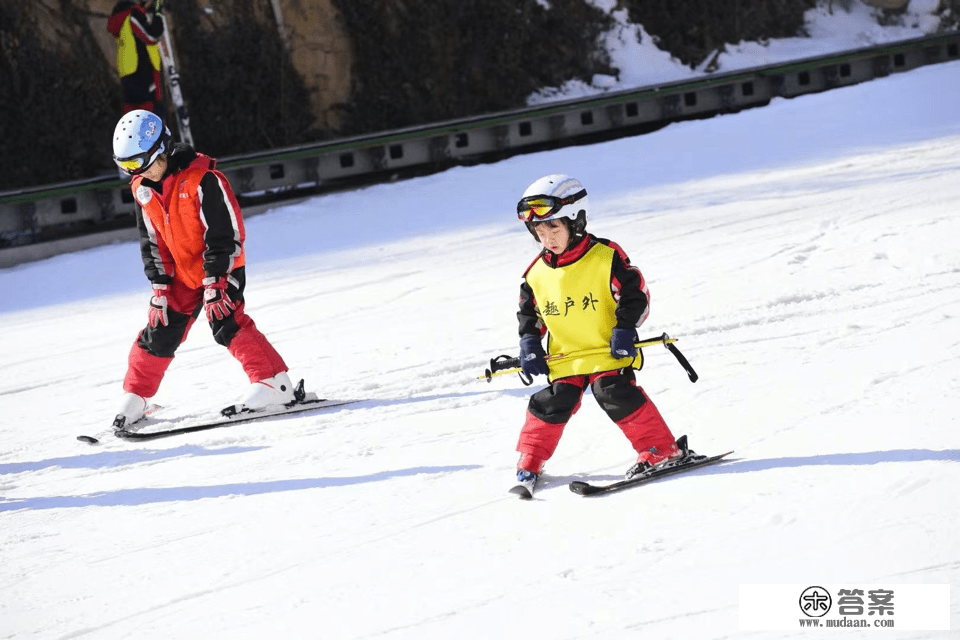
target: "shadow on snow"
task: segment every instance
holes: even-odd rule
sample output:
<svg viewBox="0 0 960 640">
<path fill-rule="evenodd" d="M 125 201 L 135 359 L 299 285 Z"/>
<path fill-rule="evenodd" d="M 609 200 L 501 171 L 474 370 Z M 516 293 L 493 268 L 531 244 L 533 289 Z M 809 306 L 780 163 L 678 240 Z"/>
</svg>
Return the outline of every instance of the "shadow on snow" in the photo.
<svg viewBox="0 0 960 640">
<path fill-rule="evenodd" d="M 461 466 L 419 467 L 381 472 L 360 476 L 297 479 L 205 486 L 192 486 L 134 489 L 128 489 L 77 496 L 40 497 L 0 501 L 0 512 L 29 509 L 79 508 L 95 506 L 107 507 L 116 506 L 135 506 L 154 503 L 185 501 L 232 496 L 247 496 L 281 492 L 355 485 L 423 474 L 439 474 L 478 469 L 481 465 L 459 465 Z"/>
<path fill-rule="evenodd" d="M 242 453 L 263 449 L 265 447 L 230 447 L 215 449 L 209 449 L 194 445 L 185 445 L 176 448 L 160 450 L 116 450 L 36 461 L 0 464 L 0 475 L 43 470 L 47 468 L 90 469 L 99 469 L 125 466 L 171 458 L 186 456 L 196 457 Z"/>
</svg>

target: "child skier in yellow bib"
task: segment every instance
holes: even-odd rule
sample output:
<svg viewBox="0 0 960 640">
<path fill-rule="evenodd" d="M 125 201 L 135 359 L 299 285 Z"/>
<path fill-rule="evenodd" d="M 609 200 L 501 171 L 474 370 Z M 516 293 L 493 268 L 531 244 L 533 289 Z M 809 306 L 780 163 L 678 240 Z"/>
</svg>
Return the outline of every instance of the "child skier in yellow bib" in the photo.
<svg viewBox="0 0 960 640">
<path fill-rule="evenodd" d="M 578 409 L 589 385 L 599 405 L 623 432 L 638 454 L 637 463 L 626 472 L 626 479 L 684 456 L 674 437 L 651 400 L 637 384 L 632 365 L 637 354 L 637 329 L 649 315 L 649 291 L 642 275 L 616 243 L 586 233 L 588 201 L 584 185 L 570 176 L 555 174 L 542 177 L 527 188 L 517 206 L 518 216 L 544 248 L 526 271 L 521 285 L 518 315 L 521 370 L 528 376 L 547 375 L 549 386 L 531 396 L 519 439 L 518 484 L 531 494 L 547 460 L 553 455 L 567 422 Z M 596 350 L 604 346 L 608 351 L 547 361 L 545 356 Z M 547 348 L 545 352 L 541 340 L 547 334 Z"/>
</svg>

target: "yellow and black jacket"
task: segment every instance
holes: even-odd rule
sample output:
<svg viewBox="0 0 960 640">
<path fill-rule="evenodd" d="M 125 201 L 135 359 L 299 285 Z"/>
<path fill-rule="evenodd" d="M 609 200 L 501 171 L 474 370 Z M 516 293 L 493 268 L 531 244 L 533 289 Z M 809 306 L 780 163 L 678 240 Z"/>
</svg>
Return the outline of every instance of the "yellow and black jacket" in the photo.
<svg viewBox="0 0 960 640">
<path fill-rule="evenodd" d="M 608 350 L 613 328 L 632 329 L 641 325 L 649 313 L 649 292 L 641 272 L 631 264 L 625 252 L 614 242 L 587 234 L 579 243 L 558 255 L 544 249 L 526 271 L 521 286 L 518 315 L 520 337 L 548 334 L 547 353 L 553 355 L 600 349 L 600 353 L 549 361 L 550 380 L 624 368 L 624 361 L 613 358 Z"/>
<path fill-rule="evenodd" d="M 163 34 L 163 22 L 157 18 L 149 22 L 145 9 L 139 4 L 125 0 L 116 4 L 108 21 L 108 31 L 116 38 L 117 50 L 117 66 L 124 94 L 124 103 L 131 105 L 162 101 L 161 60 L 158 43 Z"/>
</svg>

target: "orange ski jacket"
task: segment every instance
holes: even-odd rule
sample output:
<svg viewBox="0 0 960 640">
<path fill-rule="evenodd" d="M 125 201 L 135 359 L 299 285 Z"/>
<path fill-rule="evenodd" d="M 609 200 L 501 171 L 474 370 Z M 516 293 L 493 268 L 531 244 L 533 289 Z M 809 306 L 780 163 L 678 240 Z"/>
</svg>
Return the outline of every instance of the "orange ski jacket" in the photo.
<svg viewBox="0 0 960 640">
<path fill-rule="evenodd" d="M 224 276 L 245 264 L 244 242 L 245 232 L 240 206 L 225 176 L 215 169 L 216 159 L 195 152 L 188 145 L 178 144 L 168 159 L 167 173 L 159 184 L 135 175 L 131 182 L 131 189 L 141 210 L 138 220 L 142 256 L 145 274 L 153 284 L 168 284 L 174 277 L 192 288 L 201 288 L 203 278 Z"/>
</svg>

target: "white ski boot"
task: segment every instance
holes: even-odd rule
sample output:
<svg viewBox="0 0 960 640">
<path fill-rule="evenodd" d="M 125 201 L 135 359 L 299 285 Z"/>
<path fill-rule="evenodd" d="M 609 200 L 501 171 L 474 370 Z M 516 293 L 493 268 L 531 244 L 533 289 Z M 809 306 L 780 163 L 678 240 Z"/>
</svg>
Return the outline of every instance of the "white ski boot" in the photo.
<svg viewBox="0 0 960 640">
<path fill-rule="evenodd" d="M 294 392 L 295 388 L 286 372 L 280 372 L 276 376 L 253 383 L 245 394 L 236 405 L 238 412 L 259 410 L 269 406 L 292 404 L 296 399 Z"/>
<path fill-rule="evenodd" d="M 143 419 L 147 406 L 147 399 L 135 394 L 126 391 L 123 395 L 118 412 L 113 423 L 114 430 L 121 430 L 126 428 Z"/>
</svg>

